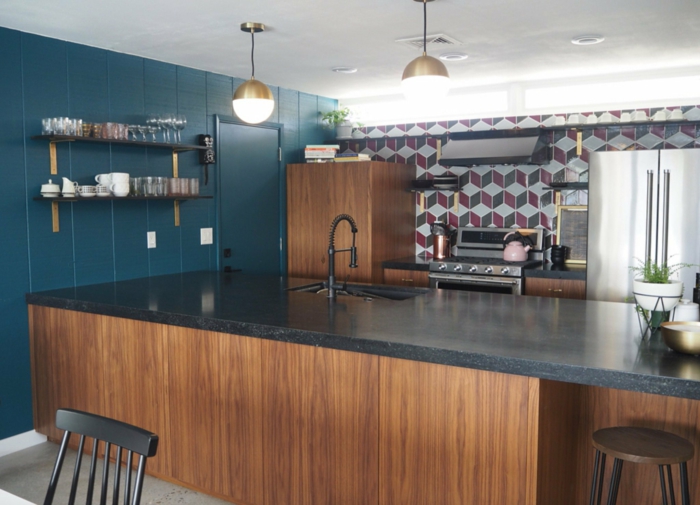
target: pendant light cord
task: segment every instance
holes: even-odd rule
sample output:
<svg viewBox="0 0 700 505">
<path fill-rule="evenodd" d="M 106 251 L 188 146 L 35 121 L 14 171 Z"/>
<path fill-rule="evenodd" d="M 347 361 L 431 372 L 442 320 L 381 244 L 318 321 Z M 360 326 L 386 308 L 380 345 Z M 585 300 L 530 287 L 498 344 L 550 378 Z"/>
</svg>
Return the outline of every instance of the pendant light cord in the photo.
<svg viewBox="0 0 700 505">
<path fill-rule="evenodd" d="M 423 0 L 424 12 L 424 32 L 423 43 L 424 41 L 423 48 L 423 55 L 425 56 L 427 53 L 426 49 L 427 45 L 427 41 L 426 43 L 427 37 L 427 0 Z"/>
<path fill-rule="evenodd" d="M 255 70 L 254 59 L 254 30 L 251 30 L 251 36 L 252 42 L 251 51 L 251 55 L 252 75 L 252 79 L 254 79 Z"/>
</svg>

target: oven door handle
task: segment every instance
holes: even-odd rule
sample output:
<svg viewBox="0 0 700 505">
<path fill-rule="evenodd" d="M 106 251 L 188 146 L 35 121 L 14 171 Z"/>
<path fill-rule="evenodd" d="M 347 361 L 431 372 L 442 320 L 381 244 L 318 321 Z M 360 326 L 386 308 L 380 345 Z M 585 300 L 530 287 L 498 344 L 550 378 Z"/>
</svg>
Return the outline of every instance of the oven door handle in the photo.
<svg viewBox="0 0 700 505">
<path fill-rule="evenodd" d="M 502 278 L 498 279 L 486 278 L 476 278 L 472 276 L 456 275 L 445 275 L 435 274 L 428 277 L 438 280 L 445 280 L 456 281 L 464 283 L 473 283 L 508 285 L 506 284 L 514 285 L 518 284 L 519 280 L 506 280 Z"/>
</svg>

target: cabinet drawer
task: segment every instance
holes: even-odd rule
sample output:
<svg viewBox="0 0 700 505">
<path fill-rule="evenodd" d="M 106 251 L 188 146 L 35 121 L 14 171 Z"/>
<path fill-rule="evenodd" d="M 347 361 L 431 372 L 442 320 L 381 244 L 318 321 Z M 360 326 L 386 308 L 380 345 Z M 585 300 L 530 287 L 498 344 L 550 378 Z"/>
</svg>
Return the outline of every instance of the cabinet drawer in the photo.
<svg viewBox="0 0 700 505">
<path fill-rule="evenodd" d="M 577 299 L 585 299 L 586 290 L 585 287 L 585 281 L 581 280 L 551 279 L 541 278 L 525 278 L 525 289 L 524 294 L 532 296 L 551 297 Z"/>
<path fill-rule="evenodd" d="M 384 284 L 406 286 L 425 287 L 429 286 L 428 272 L 426 271 L 391 269 L 384 269 Z"/>
</svg>

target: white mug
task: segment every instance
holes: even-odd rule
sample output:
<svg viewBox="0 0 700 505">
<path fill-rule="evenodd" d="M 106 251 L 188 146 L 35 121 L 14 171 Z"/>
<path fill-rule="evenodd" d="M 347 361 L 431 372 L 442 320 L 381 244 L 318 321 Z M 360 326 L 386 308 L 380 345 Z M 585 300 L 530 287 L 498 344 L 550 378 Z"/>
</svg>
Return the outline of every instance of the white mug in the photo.
<svg viewBox="0 0 700 505">
<path fill-rule="evenodd" d="M 700 310 L 698 304 L 686 299 L 682 299 L 678 305 L 674 308 L 672 321 L 696 321 L 700 320 Z"/>
<path fill-rule="evenodd" d="M 112 173 L 108 175 L 110 175 L 110 179 L 112 183 L 127 183 L 128 185 L 129 179 L 129 174 L 127 173 Z"/>
<path fill-rule="evenodd" d="M 649 119 L 644 111 L 637 110 L 632 113 L 632 121 L 646 121 Z"/>
<path fill-rule="evenodd" d="M 109 186 L 109 190 L 116 196 L 121 197 L 129 195 L 129 186 L 128 182 L 126 183 L 114 183 Z"/>
<path fill-rule="evenodd" d="M 655 121 L 664 121 L 668 119 L 668 115 L 666 110 L 660 110 L 655 113 L 652 118 Z"/>
<path fill-rule="evenodd" d="M 681 109 L 674 109 L 674 110 L 670 112 L 670 114 L 669 119 L 674 120 L 681 120 L 684 118 L 683 113 Z"/>
<path fill-rule="evenodd" d="M 97 174 L 99 175 L 95 176 L 95 180 L 99 185 L 108 186 L 111 184 L 111 174 Z"/>
<path fill-rule="evenodd" d="M 559 126 L 564 125 L 565 125 L 566 121 L 566 118 L 562 116 L 557 116 L 555 120 L 555 125 Z"/>
<path fill-rule="evenodd" d="M 578 114 L 572 114 L 568 116 L 567 124 L 577 124 L 581 123 L 581 116 Z"/>
<path fill-rule="evenodd" d="M 586 123 L 589 124 L 597 124 L 598 120 L 597 116 L 594 114 L 590 114 L 586 119 Z"/>
<path fill-rule="evenodd" d="M 602 123 L 612 123 L 617 121 L 617 118 L 614 116 L 609 112 L 605 112 L 600 115 L 599 120 Z"/>
<path fill-rule="evenodd" d="M 623 122 L 630 122 L 632 118 L 630 113 L 628 112 L 623 112 L 620 117 L 620 121 Z"/>
</svg>

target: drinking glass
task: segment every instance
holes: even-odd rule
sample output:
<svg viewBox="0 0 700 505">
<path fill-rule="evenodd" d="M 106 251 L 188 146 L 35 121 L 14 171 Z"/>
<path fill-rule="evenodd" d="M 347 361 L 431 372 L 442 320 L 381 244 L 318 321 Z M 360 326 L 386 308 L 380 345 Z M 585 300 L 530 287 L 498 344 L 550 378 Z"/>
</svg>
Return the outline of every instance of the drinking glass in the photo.
<svg viewBox="0 0 700 505">
<path fill-rule="evenodd" d="M 168 195 L 168 184 L 167 177 L 156 177 L 156 196 L 160 196 L 162 197 Z"/>
<path fill-rule="evenodd" d="M 164 129 L 164 138 L 166 143 L 170 143 L 170 131 L 173 127 L 173 118 L 171 114 L 163 114 L 158 117 L 158 126 Z"/>
<path fill-rule="evenodd" d="M 42 121 L 42 135 L 49 135 L 53 134 L 52 122 L 51 118 L 43 118 Z"/>
<path fill-rule="evenodd" d="M 147 132 L 153 135 L 152 142 L 156 142 L 157 140 L 156 135 L 160 128 L 156 125 L 149 125 L 151 126 L 147 126 Z"/>
<path fill-rule="evenodd" d="M 147 140 L 146 136 L 146 132 L 147 126 L 143 125 L 136 125 L 137 130 L 142 136 L 142 141 L 146 141 Z"/>
<path fill-rule="evenodd" d="M 178 114 L 174 116 L 173 126 L 176 131 L 177 135 L 177 144 L 181 143 L 181 137 L 180 132 L 186 127 L 187 121 L 185 115 Z"/>
<path fill-rule="evenodd" d="M 52 118 L 51 121 L 53 133 L 57 135 L 64 135 L 64 127 L 63 118 L 58 117 L 56 118 Z"/>
<path fill-rule="evenodd" d="M 189 194 L 192 196 L 198 196 L 199 194 L 199 179 L 197 178 L 190 178 L 189 181 Z"/>
<path fill-rule="evenodd" d="M 128 132 L 131 133 L 132 137 L 132 140 L 136 141 L 137 140 L 138 140 L 137 134 L 138 130 L 138 125 L 128 125 Z"/>
<path fill-rule="evenodd" d="M 143 177 L 143 192 L 144 196 L 156 196 L 156 191 L 157 177 Z"/>
<path fill-rule="evenodd" d="M 174 196 L 180 195 L 181 194 L 180 187 L 180 179 L 176 178 L 171 178 L 168 180 L 169 190 L 169 195 Z"/>
</svg>

